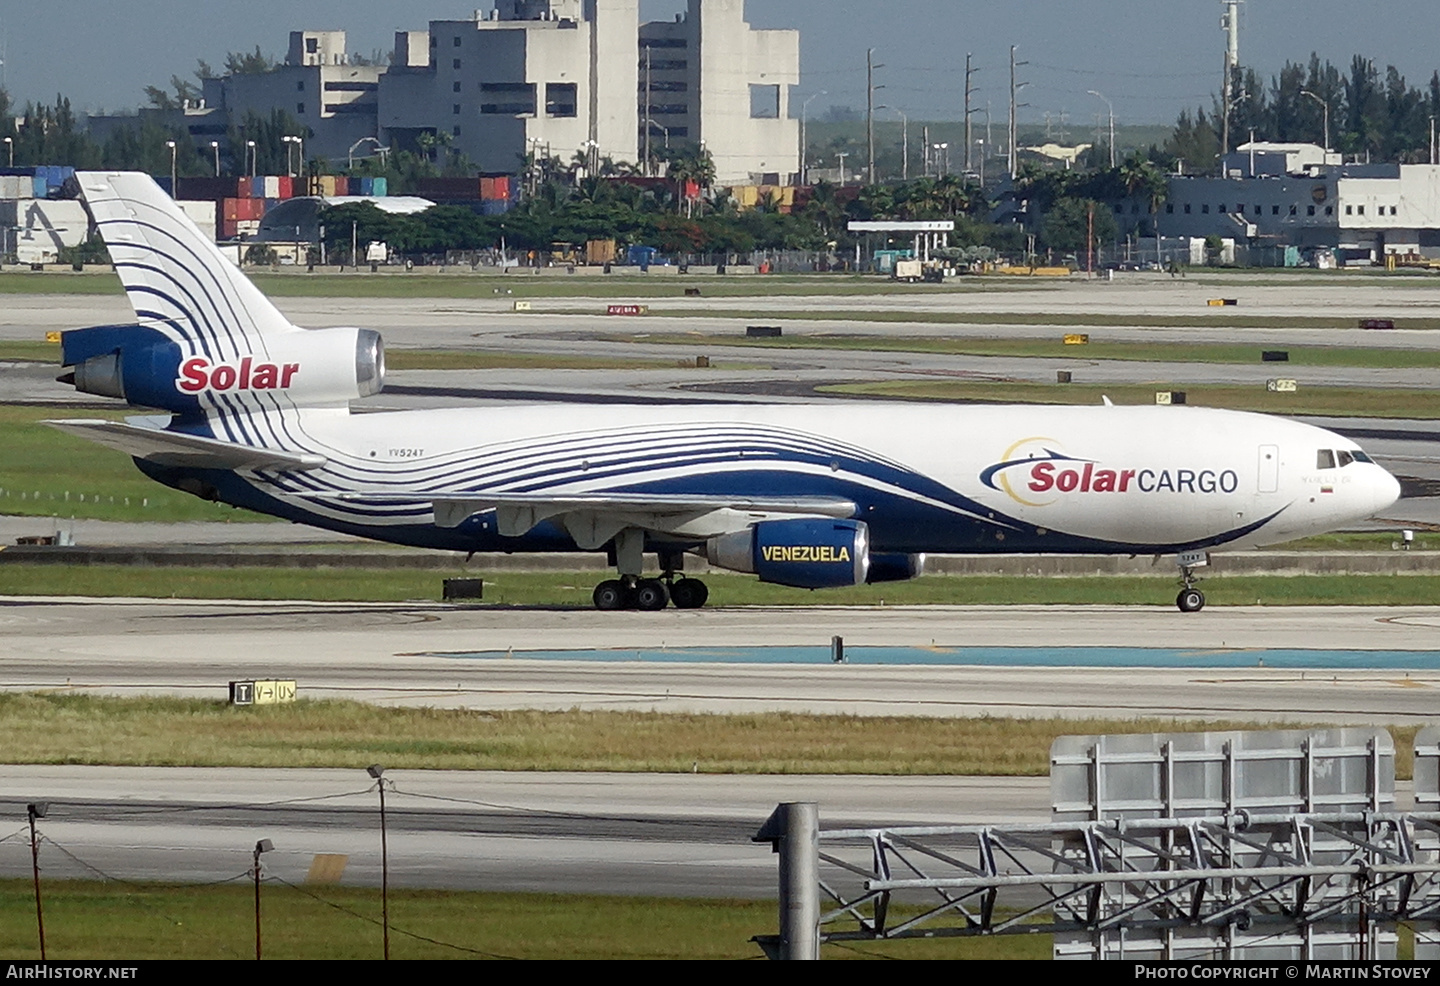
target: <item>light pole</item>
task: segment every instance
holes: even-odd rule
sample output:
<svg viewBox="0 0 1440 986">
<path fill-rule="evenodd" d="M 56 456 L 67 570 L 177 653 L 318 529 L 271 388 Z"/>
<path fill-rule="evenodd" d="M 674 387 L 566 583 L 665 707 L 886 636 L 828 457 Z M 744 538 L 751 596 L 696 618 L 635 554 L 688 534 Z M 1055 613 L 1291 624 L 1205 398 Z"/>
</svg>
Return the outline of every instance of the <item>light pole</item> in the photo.
<svg viewBox="0 0 1440 986">
<path fill-rule="evenodd" d="M 934 143 L 932 148 L 937 166 L 937 170 L 941 170 L 943 177 L 949 175 L 948 142 Z M 943 166 L 942 163 L 942 154 L 943 156 Z"/>
<path fill-rule="evenodd" d="M 6 136 L 4 139 L 4 143 L 6 144 L 8 153 L 10 167 L 14 167 L 14 142 L 12 137 Z"/>
<path fill-rule="evenodd" d="M 908 181 L 908 116 L 898 108 L 881 104 L 877 109 L 889 109 L 901 116 L 902 120 L 902 181 Z"/>
<path fill-rule="evenodd" d="M 177 147 L 176 141 L 172 140 L 166 142 L 166 146 L 170 150 L 171 162 L 171 184 L 170 193 L 173 199 L 177 199 L 176 180 L 176 169 Z"/>
<path fill-rule="evenodd" d="M 1093 95 L 1105 102 L 1109 111 L 1109 167 L 1113 170 L 1116 166 L 1115 135 L 1115 120 L 1113 104 L 1109 99 L 1097 91 L 1088 89 L 1087 94 Z"/>
<path fill-rule="evenodd" d="M 286 145 L 287 163 L 287 175 L 293 177 L 294 172 L 292 148 L 298 139 L 291 135 L 282 135 L 281 140 Z"/>
<path fill-rule="evenodd" d="M 808 105 L 815 98 L 827 94 L 827 90 L 821 90 L 802 101 L 802 113 L 800 133 L 800 147 L 801 185 L 808 185 L 807 141 L 806 132 Z"/>
<path fill-rule="evenodd" d="M 33 876 L 40 952 L 41 961 L 46 960 L 46 952 L 38 861 L 38 840 L 35 823 L 37 818 L 44 818 L 49 804 L 43 802 L 27 804 L 27 811 L 31 840 Z"/>
<path fill-rule="evenodd" d="M 378 764 L 373 764 L 366 768 L 368 774 L 378 782 L 382 843 L 382 902 L 383 948 L 384 959 L 389 960 L 388 905 L 388 848 L 386 832 L 386 822 L 383 773 L 385 768 Z"/>
<path fill-rule="evenodd" d="M 977 138 L 977 142 L 979 149 L 979 175 L 982 191 L 985 183 L 985 150 L 986 140 L 983 138 Z"/>
<path fill-rule="evenodd" d="M 219 150 L 219 141 L 212 141 L 210 144 L 212 151 L 214 162 L 214 176 L 218 178 L 220 175 Z"/>
<path fill-rule="evenodd" d="M 1311 91 L 1303 89 L 1299 93 L 1315 100 L 1322 105 L 1323 116 L 1324 149 L 1328 155 L 1330 142 L 1329 131 L 1329 110 L 1328 101 Z"/>
<path fill-rule="evenodd" d="M 253 858 L 254 900 L 255 934 L 255 957 L 258 962 L 262 956 L 261 941 L 261 908 L 260 897 L 261 867 L 260 858 L 261 854 L 273 850 L 273 843 L 268 838 L 257 841 L 254 849 Z"/>
<path fill-rule="evenodd" d="M 246 143 L 249 160 L 249 175 L 253 178 L 256 171 L 256 159 L 257 155 L 256 142 L 249 139 Z"/>
</svg>

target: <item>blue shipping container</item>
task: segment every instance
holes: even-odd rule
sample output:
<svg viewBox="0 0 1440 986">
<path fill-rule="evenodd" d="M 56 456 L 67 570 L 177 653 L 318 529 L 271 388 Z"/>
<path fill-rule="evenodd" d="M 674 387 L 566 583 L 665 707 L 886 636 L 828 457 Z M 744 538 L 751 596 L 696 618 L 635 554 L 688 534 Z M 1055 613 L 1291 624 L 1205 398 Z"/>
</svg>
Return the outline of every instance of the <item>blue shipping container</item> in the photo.
<svg viewBox="0 0 1440 986">
<path fill-rule="evenodd" d="M 173 190 L 171 184 L 171 179 L 169 175 L 157 176 L 153 179 L 167 195 L 173 195 Z"/>
<path fill-rule="evenodd" d="M 489 216 L 496 216 L 506 214 L 510 209 L 512 204 L 506 200 L 487 200 L 481 202 L 482 215 Z"/>
<path fill-rule="evenodd" d="M 33 187 L 32 192 L 33 198 L 47 198 L 48 187 L 45 175 L 37 173 L 32 179 Z"/>
<path fill-rule="evenodd" d="M 373 181 L 371 194 L 378 197 L 384 197 L 388 195 L 388 177 L 375 177 Z"/>
</svg>

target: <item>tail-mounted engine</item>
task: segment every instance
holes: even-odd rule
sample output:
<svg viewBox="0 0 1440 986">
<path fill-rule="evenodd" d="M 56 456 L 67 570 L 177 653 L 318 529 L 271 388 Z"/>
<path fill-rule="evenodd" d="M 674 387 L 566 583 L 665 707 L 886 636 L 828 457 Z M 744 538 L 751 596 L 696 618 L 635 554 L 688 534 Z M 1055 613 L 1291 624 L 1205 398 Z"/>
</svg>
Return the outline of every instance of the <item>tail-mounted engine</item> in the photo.
<svg viewBox="0 0 1440 986">
<path fill-rule="evenodd" d="M 303 330 L 266 336 L 263 351 L 222 356 L 191 351 L 159 331 L 138 325 L 99 327 L 62 332 L 62 364 L 74 370 L 58 379 L 85 393 L 123 399 L 132 404 L 183 413 L 201 410 L 225 397 L 241 405 L 256 404 L 268 397 L 295 406 L 334 406 L 377 393 L 383 388 L 384 351 L 382 338 L 373 330 L 350 328 Z"/>
</svg>

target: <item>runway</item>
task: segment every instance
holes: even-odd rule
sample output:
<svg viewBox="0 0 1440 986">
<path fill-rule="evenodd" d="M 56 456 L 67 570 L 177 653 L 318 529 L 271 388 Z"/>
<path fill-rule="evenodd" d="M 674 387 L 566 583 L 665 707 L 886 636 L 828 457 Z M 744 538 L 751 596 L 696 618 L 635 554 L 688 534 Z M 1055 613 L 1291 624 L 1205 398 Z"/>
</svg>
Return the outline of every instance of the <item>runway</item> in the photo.
<svg viewBox="0 0 1440 986">
<path fill-rule="evenodd" d="M 780 801 L 817 801 L 828 828 L 862 824 L 1044 821 L 1049 813 L 1048 778 L 735 776 L 389 771 L 386 800 L 391 885 L 448 889 L 684 897 L 774 898 L 778 881 L 774 855 L 749 839 Z M 266 872 L 292 883 L 303 883 L 316 853 L 348 856 L 341 884 L 378 886 L 381 876 L 378 797 L 365 771 L 0 766 L 0 817 L 11 821 L 0 827 L 0 878 L 28 878 L 31 869 L 25 803 L 47 800 L 48 814 L 40 822 L 44 879 L 227 881 L 246 872 L 256 840 L 270 838 L 276 849 L 265 856 Z"/>
<path fill-rule="evenodd" d="M 1 603 L 0 687 L 130 695 L 165 694 L 223 698 L 230 679 L 294 678 L 302 695 L 345 697 L 379 704 L 487 709 L 624 709 L 720 713 L 783 711 L 859 715 L 1075 717 L 1171 717 L 1265 722 L 1420 723 L 1438 716 L 1440 607 L 1234 607 L 1187 615 L 1168 607 L 761 607 L 650 614 L 557 609 L 462 608 L 431 604 L 204 603 L 143 600 L 14 599 Z M 765 645 L 823 649 L 839 634 L 849 647 L 968 648 L 1037 648 L 1025 666 L 991 664 L 740 663 L 644 660 L 643 651 Z M 1157 648 L 1190 653 L 1177 667 L 1066 666 L 1064 648 Z M 1356 652 L 1334 667 L 1276 667 L 1264 654 L 1284 650 Z M 596 661 L 528 658 L 527 651 L 577 649 L 640 650 L 639 659 Z M 454 658 L 479 651 L 505 655 L 481 661 Z M 1405 666 L 1394 666 L 1394 652 L 1406 652 Z"/>
</svg>

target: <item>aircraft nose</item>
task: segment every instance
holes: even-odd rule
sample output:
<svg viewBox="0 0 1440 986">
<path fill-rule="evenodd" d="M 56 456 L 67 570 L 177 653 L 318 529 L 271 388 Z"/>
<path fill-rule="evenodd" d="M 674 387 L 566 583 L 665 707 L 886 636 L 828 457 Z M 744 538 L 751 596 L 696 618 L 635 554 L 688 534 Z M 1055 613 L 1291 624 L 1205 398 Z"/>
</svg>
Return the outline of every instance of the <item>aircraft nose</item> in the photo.
<svg viewBox="0 0 1440 986">
<path fill-rule="evenodd" d="M 1372 509 L 1372 515 L 1378 514 L 1393 505 L 1401 496 L 1401 487 L 1399 482 L 1392 474 L 1385 470 L 1377 468 L 1378 475 L 1374 479 L 1371 484 L 1373 502 Z"/>
</svg>

